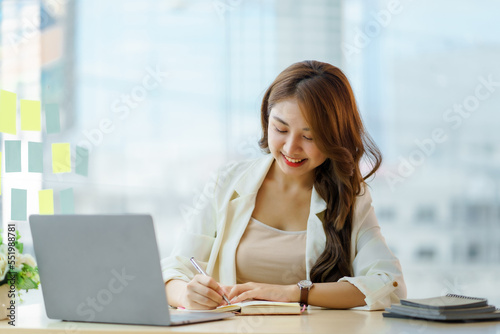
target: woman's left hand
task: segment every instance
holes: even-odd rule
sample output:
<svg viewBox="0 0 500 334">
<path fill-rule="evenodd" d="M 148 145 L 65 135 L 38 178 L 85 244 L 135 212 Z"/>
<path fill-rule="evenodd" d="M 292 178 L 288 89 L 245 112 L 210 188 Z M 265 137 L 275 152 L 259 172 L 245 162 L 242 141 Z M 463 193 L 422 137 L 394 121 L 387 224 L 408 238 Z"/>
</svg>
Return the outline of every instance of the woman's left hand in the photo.
<svg viewBox="0 0 500 334">
<path fill-rule="evenodd" d="M 238 284 L 231 287 L 226 287 L 226 291 L 230 290 L 228 297 L 232 304 L 244 301 L 245 300 L 250 299 L 285 302 L 295 302 L 299 301 L 300 293 L 299 289 L 297 285 L 277 285 L 248 282 L 250 283 Z"/>
</svg>

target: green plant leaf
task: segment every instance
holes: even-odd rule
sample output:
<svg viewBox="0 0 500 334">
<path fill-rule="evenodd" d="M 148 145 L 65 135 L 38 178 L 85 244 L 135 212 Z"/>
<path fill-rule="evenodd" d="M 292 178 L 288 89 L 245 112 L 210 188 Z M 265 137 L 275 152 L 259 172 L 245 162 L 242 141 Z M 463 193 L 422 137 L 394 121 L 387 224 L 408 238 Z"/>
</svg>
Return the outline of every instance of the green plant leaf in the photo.
<svg viewBox="0 0 500 334">
<path fill-rule="evenodd" d="M 21 290 L 22 289 L 26 290 L 33 289 L 37 289 L 38 287 L 38 283 L 34 281 L 30 278 L 22 277 L 19 275 L 17 278 L 16 283 L 16 287 Z"/>
<path fill-rule="evenodd" d="M 38 267 L 32 267 L 24 263 L 22 270 L 18 272 L 16 277 L 15 286 L 19 289 L 29 290 L 30 289 L 37 289 L 39 285 L 40 281 L 39 280 Z"/>
<path fill-rule="evenodd" d="M 21 253 L 23 252 L 23 243 L 21 243 L 18 241 L 21 237 L 18 230 L 16 230 L 16 240 L 14 244 L 15 248 L 17 248 L 20 254 Z"/>
</svg>

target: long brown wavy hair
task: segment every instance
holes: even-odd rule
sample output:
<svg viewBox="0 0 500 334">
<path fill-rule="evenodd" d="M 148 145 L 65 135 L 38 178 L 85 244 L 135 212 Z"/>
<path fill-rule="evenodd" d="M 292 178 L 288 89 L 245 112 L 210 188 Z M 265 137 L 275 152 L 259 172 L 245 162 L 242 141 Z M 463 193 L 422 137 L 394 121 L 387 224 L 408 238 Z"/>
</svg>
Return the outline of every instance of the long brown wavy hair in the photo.
<svg viewBox="0 0 500 334">
<path fill-rule="evenodd" d="M 361 194 L 363 182 L 377 171 L 382 161 L 381 153 L 363 126 L 352 89 L 346 77 L 341 70 L 331 64 L 314 61 L 304 61 L 293 64 L 280 73 L 265 93 L 261 107 L 261 122 L 263 135 L 259 142 L 260 147 L 269 153 L 268 140 L 268 127 L 270 111 L 276 103 L 290 99 L 296 100 L 306 121 L 310 127 L 316 145 L 327 157 L 326 161 L 316 168 L 314 186 L 319 195 L 325 200 L 327 207 L 322 218 L 326 239 L 325 249 L 311 269 L 310 275 L 312 282 L 334 282 L 344 276 L 352 276 L 351 251 L 351 239 L 353 212 L 357 196 Z M 360 161 L 364 155 L 371 169 L 364 177 L 360 170 Z"/>
</svg>

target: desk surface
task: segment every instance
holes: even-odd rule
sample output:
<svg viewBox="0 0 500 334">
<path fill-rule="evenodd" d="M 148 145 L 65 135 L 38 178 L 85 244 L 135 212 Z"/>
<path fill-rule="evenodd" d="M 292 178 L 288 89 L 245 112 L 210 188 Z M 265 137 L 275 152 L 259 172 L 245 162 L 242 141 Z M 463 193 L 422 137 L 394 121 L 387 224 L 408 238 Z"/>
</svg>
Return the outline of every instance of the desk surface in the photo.
<svg viewBox="0 0 500 334">
<path fill-rule="evenodd" d="M 31 291 L 22 298 L 29 299 L 26 303 L 19 306 L 16 313 L 16 327 L 11 326 L 5 321 L 0 321 L 0 333 L 14 332 L 19 334 L 24 333 L 76 333 L 81 334 L 90 333 L 94 334 L 101 333 L 111 334 L 116 333 L 235 333 L 377 333 L 490 333 L 500 334 L 500 322 L 452 323 L 443 323 L 420 320 L 388 319 L 382 317 L 381 311 L 370 312 L 347 310 L 330 310 L 312 309 L 299 316 L 239 316 L 220 321 L 181 326 L 169 327 L 107 324 L 66 322 L 48 319 L 45 314 L 45 310 L 41 301 L 41 294 L 37 291 Z"/>
</svg>

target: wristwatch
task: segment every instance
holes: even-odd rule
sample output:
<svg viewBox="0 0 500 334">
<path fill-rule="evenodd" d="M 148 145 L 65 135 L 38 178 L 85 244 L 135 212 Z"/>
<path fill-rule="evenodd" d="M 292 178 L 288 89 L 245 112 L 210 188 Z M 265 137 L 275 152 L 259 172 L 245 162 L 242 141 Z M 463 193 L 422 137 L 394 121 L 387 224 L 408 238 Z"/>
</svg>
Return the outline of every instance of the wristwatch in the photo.
<svg viewBox="0 0 500 334">
<path fill-rule="evenodd" d="M 300 304 L 303 305 L 308 305 L 308 297 L 309 291 L 313 286 L 314 284 L 309 280 L 302 280 L 297 283 L 300 289 Z"/>
</svg>

